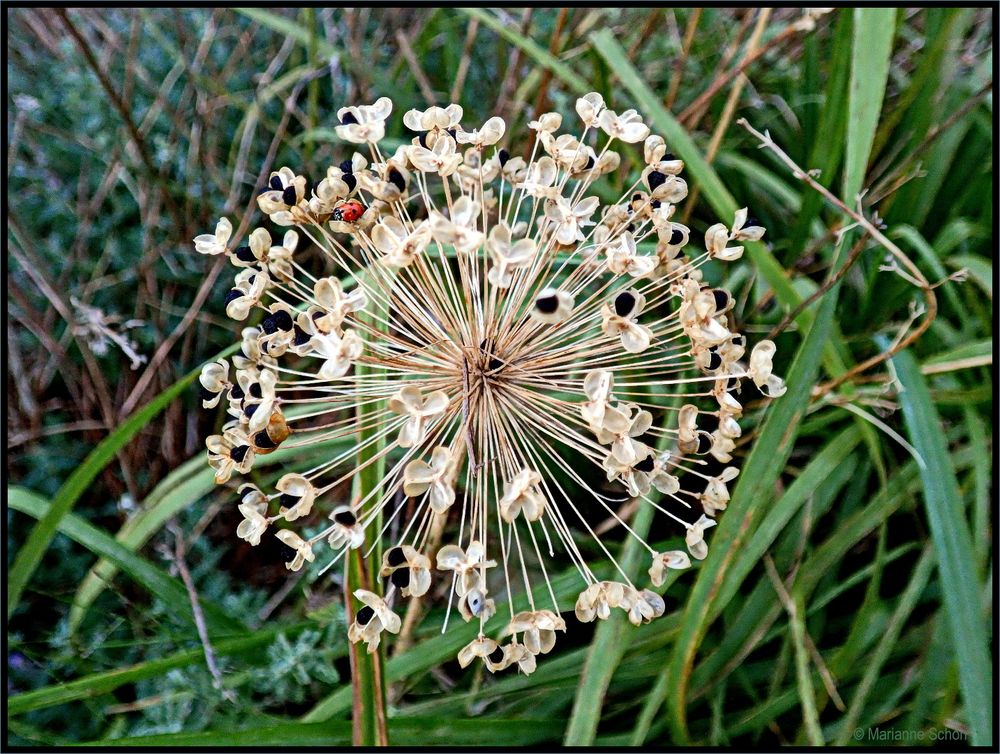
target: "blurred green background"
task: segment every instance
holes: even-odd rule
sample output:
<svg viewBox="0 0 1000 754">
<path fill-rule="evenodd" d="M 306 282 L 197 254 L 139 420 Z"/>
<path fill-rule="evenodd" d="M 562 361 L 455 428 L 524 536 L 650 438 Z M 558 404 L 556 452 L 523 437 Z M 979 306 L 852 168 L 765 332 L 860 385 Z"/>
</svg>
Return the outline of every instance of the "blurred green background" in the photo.
<svg viewBox="0 0 1000 754">
<path fill-rule="evenodd" d="M 838 9 L 812 21 L 796 9 L 280 9 L 7 9 L 8 250 L 7 387 L 8 744 L 68 743 L 205 745 L 350 743 L 351 700 L 339 575 L 289 577 L 278 552 L 237 540 L 234 493 L 213 488 L 202 445 L 220 418 L 197 407 L 196 369 L 239 337 L 222 304 L 231 273 L 224 260 L 194 254 L 190 238 L 212 229 L 219 215 L 260 223 L 253 199 L 262 172 L 286 164 L 315 178 L 351 152 L 333 133 L 335 109 L 389 95 L 395 103 L 388 139 L 408 140 L 400 119 L 405 109 L 458 101 L 470 125 L 501 114 L 513 154 L 530 147 L 529 119 L 552 108 L 572 119 L 575 97 L 595 89 L 617 110 L 636 107 L 687 164 L 693 237 L 744 204 L 768 229 L 766 243 L 717 277 L 737 294 L 737 315 L 753 339 L 774 333 L 790 391 L 767 411 L 749 410 L 739 455 L 744 472 L 705 561 L 669 584 L 665 617 L 639 629 L 617 622 L 574 627 L 530 677 L 459 670 L 454 658 L 471 627 L 454 625 L 441 636 L 442 604 L 436 602 L 408 647 L 388 659 L 390 739 L 410 745 L 697 744 L 747 746 L 840 743 L 964 746 L 991 742 L 993 585 L 993 9 Z M 893 358 L 847 374 L 923 321 L 928 294 L 890 268 L 885 248 L 803 183 L 735 121 L 744 117 L 852 207 L 861 208 L 933 284 L 938 310 L 926 333 Z M 192 616 L 184 569 L 199 595 L 224 683 L 212 683 Z M 570 568 L 554 580 L 569 611 L 579 587 Z M 263 480 L 280 475 L 281 452 L 261 464 Z M 677 535 L 653 530 L 653 545 L 669 546 Z M 604 541 L 619 548 L 623 532 L 611 528 Z M 617 185 L 639 164 L 625 160 Z"/>
</svg>

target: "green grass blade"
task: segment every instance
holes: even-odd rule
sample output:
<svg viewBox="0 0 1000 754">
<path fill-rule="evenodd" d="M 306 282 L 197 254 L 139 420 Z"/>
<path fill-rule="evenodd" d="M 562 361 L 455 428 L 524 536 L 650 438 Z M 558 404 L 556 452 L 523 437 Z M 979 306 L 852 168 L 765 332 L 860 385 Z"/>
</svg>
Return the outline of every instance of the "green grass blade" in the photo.
<svg viewBox="0 0 1000 754">
<path fill-rule="evenodd" d="M 599 622 L 583 668 L 563 742 L 564 746 L 593 746 L 605 696 L 612 677 L 627 648 L 625 637 L 628 621 L 624 611 L 614 610 L 609 618 Z M 637 537 L 629 537 L 624 546 L 620 562 L 621 567 L 632 579 L 636 576 L 640 566 L 639 558 L 645 553 Z M 647 504 L 639 507 L 631 526 L 639 537 L 645 537 L 649 531 L 655 509 Z"/>
<path fill-rule="evenodd" d="M 868 653 L 865 658 L 863 677 L 854 694 L 846 714 L 841 723 L 841 729 L 836 741 L 836 746 L 847 746 L 850 742 L 865 705 L 885 664 L 896 645 L 903 628 L 928 583 L 933 565 L 933 560 L 929 547 L 923 553 L 914 569 L 912 578 L 900 598 L 888 624 L 873 652 Z"/>
<path fill-rule="evenodd" d="M 193 620 L 188 593 L 181 583 L 146 560 L 138 556 L 116 541 L 109 535 L 73 514 L 63 514 L 59 520 L 56 529 L 97 555 L 109 559 L 138 584 L 157 597 L 168 607 L 189 620 Z M 24 488 L 9 487 L 7 491 L 8 507 L 41 520 L 49 516 L 54 506 L 37 494 Z M 202 606 L 208 627 L 222 633 L 238 632 L 245 629 L 240 622 L 225 613 L 215 605 L 203 601 Z"/>
<path fill-rule="evenodd" d="M 8 697 L 7 715 L 15 715 L 110 693 L 121 686 L 136 681 L 161 675 L 172 669 L 183 667 L 204 661 L 204 651 L 200 646 L 164 657 L 89 675 L 63 683 L 33 690 Z M 257 649 L 271 643 L 280 630 L 290 637 L 296 635 L 305 625 L 259 630 L 245 637 L 223 639 L 213 642 L 213 650 L 217 656 L 234 655 Z"/>
<path fill-rule="evenodd" d="M 852 60 L 848 106 L 847 134 L 842 198 L 850 205 L 863 186 L 879 118 L 887 81 L 895 27 L 895 8 L 854 8 Z"/>
<path fill-rule="evenodd" d="M 458 8 L 463 12 L 475 19 L 501 36 L 512 44 L 520 48 L 539 65 L 549 70 L 561 79 L 575 92 L 580 95 L 588 93 L 592 88 L 586 80 L 574 73 L 572 69 L 530 38 L 505 25 L 495 16 L 482 8 Z"/>
<path fill-rule="evenodd" d="M 71 511 L 76 502 L 97 476 L 122 448 L 158 414 L 197 379 L 201 370 L 200 366 L 193 370 L 134 413 L 101 442 L 76 469 L 54 495 L 52 506 L 46 506 L 46 512 L 35 526 L 18 552 L 8 574 L 7 617 L 12 614 L 22 594 L 60 525 L 61 520 Z M 238 343 L 212 358 L 219 358 L 233 352 L 238 348 Z"/>
<path fill-rule="evenodd" d="M 681 637 L 675 648 L 670 665 L 673 693 L 668 699 L 669 718 L 677 744 L 685 742 L 688 736 L 686 717 L 686 695 L 695 655 L 708 626 L 712 613 L 724 607 L 724 602 L 716 603 L 720 590 L 732 592 L 727 586 L 728 571 L 754 525 L 754 521 L 766 508 L 776 482 L 791 452 L 799 425 L 807 409 L 811 392 L 818 370 L 821 355 L 833 326 L 833 317 L 840 286 L 838 282 L 823 298 L 813 324 L 797 352 L 786 377 L 788 392 L 770 406 L 761 431 L 745 463 L 728 509 L 712 538 L 708 556 L 698 574 L 682 620 Z"/>
<path fill-rule="evenodd" d="M 992 746 L 992 677 L 986 630 L 982 614 L 980 596 L 983 592 L 973 560 L 974 550 L 953 463 L 942 429 L 942 424 L 917 361 L 908 351 L 902 351 L 892 360 L 903 389 L 899 395 L 909 439 L 924 460 L 919 472 L 923 485 L 923 498 L 942 585 L 944 611 L 949 622 L 954 654 L 957 659 L 962 696 L 973 745 Z"/>
<path fill-rule="evenodd" d="M 789 617 L 790 639 L 793 647 L 797 684 L 805 732 L 810 746 L 822 746 L 825 741 L 820 727 L 814 687 L 813 688 L 811 665 L 805 638 L 806 633 L 803 604 L 793 598 L 794 609 Z"/>
</svg>

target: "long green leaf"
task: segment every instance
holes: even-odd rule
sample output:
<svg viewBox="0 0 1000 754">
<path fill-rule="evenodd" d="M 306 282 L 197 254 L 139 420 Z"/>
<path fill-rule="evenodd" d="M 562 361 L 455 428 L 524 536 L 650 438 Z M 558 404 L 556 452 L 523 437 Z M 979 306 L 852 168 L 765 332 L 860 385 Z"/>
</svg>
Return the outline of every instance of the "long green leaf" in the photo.
<svg viewBox="0 0 1000 754">
<path fill-rule="evenodd" d="M 884 97 L 895 28 L 895 9 L 890 7 L 854 8 L 853 42 L 843 189 L 843 199 L 851 204 L 863 185 Z"/>
<path fill-rule="evenodd" d="M 591 90 L 590 85 L 567 65 L 528 37 L 502 23 L 496 16 L 481 8 L 460 8 L 461 11 L 476 19 L 511 43 L 525 51 L 535 62 L 551 71 L 565 82 L 578 94 L 585 94 Z"/>
<path fill-rule="evenodd" d="M 964 705 L 973 745 L 992 746 L 992 717 L 993 705 L 991 664 L 980 598 L 983 590 L 976 573 L 973 545 L 953 464 L 938 415 L 918 363 L 909 351 L 902 351 L 892 360 L 903 389 L 899 396 L 909 439 L 924 461 L 919 471 L 923 486 L 923 499 L 941 579 L 944 610 L 949 623 L 954 654 L 957 659 Z"/>
<path fill-rule="evenodd" d="M 22 594 L 60 525 L 61 520 L 67 515 L 84 492 L 114 456 L 158 414 L 197 379 L 201 370 L 200 366 L 190 372 L 129 417 L 96 447 L 76 469 L 54 495 L 53 501 L 20 548 L 8 574 L 7 614 L 9 618 L 18 603 Z M 233 352 L 239 347 L 235 344 L 212 358 L 218 358 Z"/>
<path fill-rule="evenodd" d="M 168 609 L 175 611 L 186 619 L 193 620 L 190 601 L 187 591 L 180 582 L 146 560 L 138 556 L 116 541 L 111 536 L 73 514 L 64 514 L 59 519 L 57 530 L 85 547 L 96 555 L 109 559 L 138 584 L 160 599 Z M 8 507 L 41 520 L 47 517 L 54 506 L 37 494 L 24 488 L 12 487 L 7 489 Z M 241 623 L 211 603 L 202 601 L 202 606 L 209 628 L 225 634 L 246 630 Z"/>
</svg>

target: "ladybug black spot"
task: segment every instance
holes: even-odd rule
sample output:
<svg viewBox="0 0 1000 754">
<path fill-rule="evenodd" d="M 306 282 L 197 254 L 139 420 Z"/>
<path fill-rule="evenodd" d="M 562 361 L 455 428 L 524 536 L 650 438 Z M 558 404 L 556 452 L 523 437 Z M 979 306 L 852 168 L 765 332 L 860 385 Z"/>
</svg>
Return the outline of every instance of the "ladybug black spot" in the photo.
<svg viewBox="0 0 1000 754">
<path fill-rule="evenodd" d="M 242 463 L 250 447 L 245 445 L 241 445 L 235 447 L 230 450 L 230 457 L 237 463 Z"/>
<path fill-rule="evenodd" d="M 235 255 L 240 261 L 250 263 L 257 261 L 249 245 L 239 246 L 235 251 Z"/>
<path fill-rule="evenodd" d="M 647 473 L 652 471 L 656 462 L 652 456 L 648 456 L 636 464 L 634 468 L 639 471 Z"/>
<path fill-rule="evenodd" d="M 354 526 L 357 522 L 356 517 L 352 511 L 348 510 L 343 510 L 338 512 L 334 516 L 334 521 L 345 526 Z"/>
<path fill-rule="evenodd" d="M 390 167 L 387 176 L 387 180 L 395 185 L 400 191 L 404 191 L 406 187 L 405 179 L 402 173 L 395 167 Z"/>
<path fill-rule="evenodd" d="M 557 310 L 559 302 L 557 296 L 553 294 L 554 295 L 542 296 L 536 299 L 535 306 L 538 311 L 545 314 L 552 314 Z"/>
<path fill-rule="evenodd" d="M 402 548 L 397 546 L 390 549 L 387 554 L 387 561 L 388 565 L 395 568 L 405 563 L 406 561 L 406 557 Z"/>
<path fill-rule="evenodd" d="M 297 193 L 294 186 L 287 186 L 282 193 L 282 201 L 289 206 L 293 206 L 297 204 Z"/>
<path fill-rule="evenodd" d="M 408 568 L 401 568 L 392 572 L 390 576 L 390 580 L 392 584 L 401 589 L 408 587 L 410 582 L 410 574 Z"/>
<path fill-rule="evenodd" d="M 624 317 L 629 315 L 635 307 L 636 303 L 636 298 L 631 292 L 622 292 L 615 298 L 614 305 L 615 311 L 618 316 Z"/>
<path fill-rule="evenodd" d="M 374 616 L 374 609 L 367 605 L 365 605 L 356 613 L 356 621 L 359 625 L 366 626 Z"/>
<path fill-rule="evenodd" d="M 340 119 L 341 124 L 345 125 L 356 124 L 358 123 L 358 121 L 354 114 L 350 112 L 345 112 L 343 116 Z"/>
<path fill-rule="evenodd" d="M 655 190 L 665 182 L 667 177 L 665 174 L 659 171 L 653 171 L 648 175 L 647 182 L 650 190 Z"/>
</svg>

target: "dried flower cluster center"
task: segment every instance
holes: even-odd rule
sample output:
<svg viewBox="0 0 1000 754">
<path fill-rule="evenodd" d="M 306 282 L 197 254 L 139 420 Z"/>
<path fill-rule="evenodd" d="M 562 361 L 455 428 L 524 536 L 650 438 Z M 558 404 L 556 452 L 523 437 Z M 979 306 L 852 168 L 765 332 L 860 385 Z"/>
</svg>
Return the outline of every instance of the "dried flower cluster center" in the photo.
<svg viewBox="0 0 1000 754">
<path fill-rule="evenodd" d="M 328 569 L 351 549 L 370 550 L 388 531 L 396 532 L 380 567 L 384 590 L 355 590 L 359 606 L 348 634 L 374 651 L 384 634 L 400 631 L 399 599 L 438 596 L 479 627 L 478 637 L 458 654 L 463 667 L 479 657 L 491 672 L 511 667 L 530 673 L 565 625 L 549 571 L 558 551 L 584 582 L 575 605 L 576 618 L 587 622 L 621 608 L 636 625 L 662 615 L 664 571 L 708 554 L 704 536 L 730 498 L 727 485 L 739 472 L 731 463 L 743 408 L 737 396 L 744 378 L 773 398 L 785 390 L 770 368 L 775 346 L 764 340 L 751 348 L 735 328 L 732 295 L 702 279 L 705 262 L 734 260 L 765 231 L 743 211 L 707 229 L 701 250 L 674 214 L 687 193 L 682 164 L 632 109 L 617 114 L 595 93 L 576 101 L 581 133 L 561 133 L 562 115 L 547 112 L 528 124 L 535 138 L 529 158 L 513 157 L 501 144 L 507 127 L 499 117 L 466 131 L 459 105 L 408 111 L 402 121 L 415 136 L 388 155 L 379 148 L 393 104 L 387 99 L 338 111 L 337 134 L 360 148 L 315 183 L 286 166 L 270 175 L 257 204 L 274 224 L 290 228 L 278 244 L 264 227 L 253 230 L 246 245 L 232 245 L 229 220 L 194 240 L 199 253 L 226 255 L 239 270 L 223 305 L 234 320 L 260 319 L 243 330 L 239 356 L 206 365 L 200 379 L 206 409 L 226 401 L 227 423 L 205 442 L 219 484 L 252 470 L 256 458 L 288 447 L 297 467 L 280 476 L 272 493 L 248 482 L 239 486 L 240 536 L 256 546 L 270 530 L 290 550 L 289 569 L 297 570 L 323 553 Z M 630 528 L 620 511 L 622 492 L 676 521 L 687 548 L 659 550 Z M 622 526 L 650 553 L 649 588 L 633 582 L 595 531 L 602 518 Z M 643 169 L 613 193 L 609 176 L 623 172 L 618 147 L 641 144 Z M 321 250 L 324 264 L 306 269 L 297 254 L 305 242 Z M 353 484 L 364 474 L 378 473 L 375 485 Z"/>
</svg>

